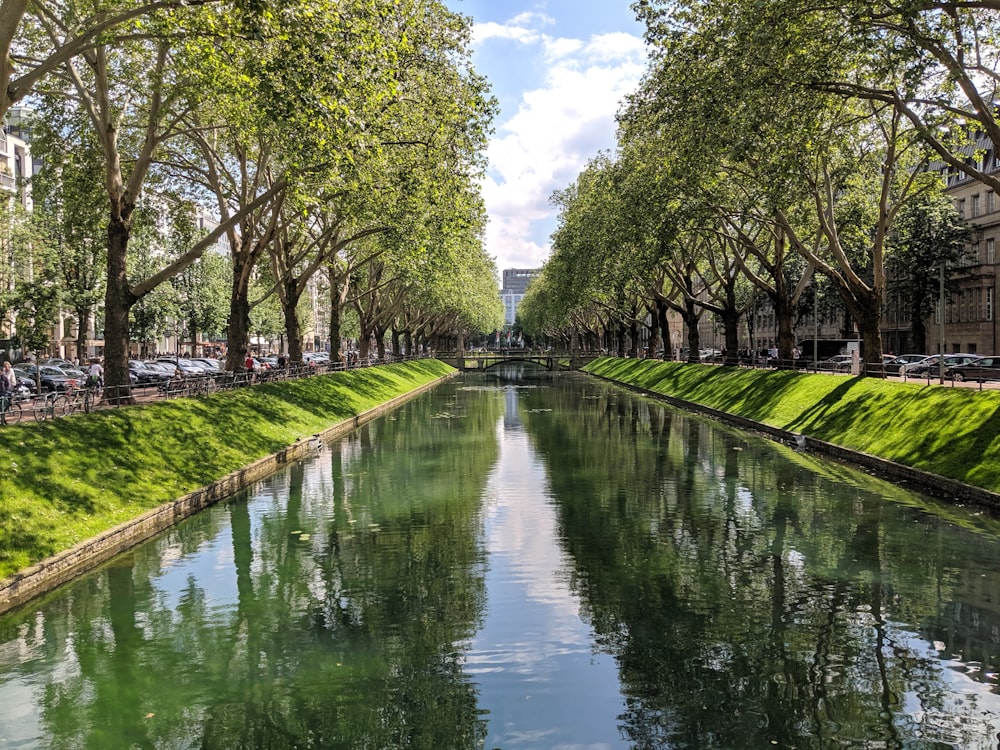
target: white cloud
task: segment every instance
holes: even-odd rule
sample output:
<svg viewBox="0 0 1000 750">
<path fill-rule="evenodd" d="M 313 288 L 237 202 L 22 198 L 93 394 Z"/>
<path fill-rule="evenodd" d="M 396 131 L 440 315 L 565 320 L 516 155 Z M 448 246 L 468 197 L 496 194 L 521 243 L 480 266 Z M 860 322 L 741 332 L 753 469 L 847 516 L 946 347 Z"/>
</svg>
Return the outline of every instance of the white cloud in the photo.
<svg viewBox="0 0 1000 750">
<path fill-rule="evenodd" d="M 535 54 L 543 68 L 536 81 L 523 92 L 517 112 L 503 114 L 489 148 L 489 173 L 483 189 L 490 220 L 487 236 L 488 250 L 497 258 L 499 268 L 540 266 L 549 253 L 548 235 L 555 229 L 556 210 L 549 203 L 553 191 L 567 187 L 599 150 L 614 148 L 615 115 L 624 96 L 634 90 L 645 69 L 645 49 L 641 38 L 624 33 L 596 35 L 587 40 L 549 37 L 526 23 L 539 18 L 527 16 L 503 25 L 485 24 L 488 32 L 476 38 L 504 38 L 525 45 L 524 54 Z"/>
<path fill-rule="evenodd" d="M 500 39 L 511 40 L 526 44 L 531 44 L 539 41 L 544 37 L 536 27 L 551 25 L 555 21 L 544 14 L 532 13 L 522 13 L 502 24 L 494 22 L 480 23 L 474 26 L 474 44 L 478 45 L 490 39 Z"/>
</svg>

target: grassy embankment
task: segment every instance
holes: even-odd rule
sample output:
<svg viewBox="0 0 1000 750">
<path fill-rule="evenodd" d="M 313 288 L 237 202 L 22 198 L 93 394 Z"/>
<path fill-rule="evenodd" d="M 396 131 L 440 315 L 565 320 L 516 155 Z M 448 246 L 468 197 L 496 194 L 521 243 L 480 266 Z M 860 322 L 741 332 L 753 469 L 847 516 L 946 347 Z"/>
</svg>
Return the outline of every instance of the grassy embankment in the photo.
<svg viewBox="0 0 1000 750">
<path fill-rule="evenodd" d="M 1 578 L 207 484 L 296 442 L 453 372 L 453 368 L 436 360 L 424 360 L 251 387 L 194 399 L 178 399 L 38 423 L 29 422 L 0 428 L 0 574 Z"/>
<path fill-rule="evenodd" d="M 867 378 L 855 378 L 787 371 L 756 370 L 644 360 L 605 358 L 590 363 L 586 370 L 600 376 L 737 415 L 996 492 L 1000 492 L 1000 391 L 945 387 Z"/>
</svg>

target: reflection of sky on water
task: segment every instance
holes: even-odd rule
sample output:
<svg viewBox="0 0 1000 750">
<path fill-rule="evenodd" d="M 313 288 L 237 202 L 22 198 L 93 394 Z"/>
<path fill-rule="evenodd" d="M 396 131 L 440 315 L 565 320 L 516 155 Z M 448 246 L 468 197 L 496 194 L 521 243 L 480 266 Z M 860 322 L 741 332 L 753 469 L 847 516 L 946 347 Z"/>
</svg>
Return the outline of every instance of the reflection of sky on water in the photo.
<svg viewBox="0 0 1000 750">
<path fill-rule="evenodd" d="M 567 563 L 559 543 L 556 515 L 550 500 L 545 471 L 535 456 L 525 433 L 516 424 L 516 392 L 508 389 L 507 418 L 497 428 L 500 457 L 487 483 L 486 543 L 489 555 L 487 578 L 488 601 L 484 621 L 467 654 L 466 669 L 478 686 L 480 710 L 488 711 L 487 748 L 549 748 L 598 750 L 626 746 L 619 733 L 617 718 L 624 708 L 613 658 L 592 651 L 592 631 L 579 617 L 580 602 L 566 582 Z"/>
</svg>

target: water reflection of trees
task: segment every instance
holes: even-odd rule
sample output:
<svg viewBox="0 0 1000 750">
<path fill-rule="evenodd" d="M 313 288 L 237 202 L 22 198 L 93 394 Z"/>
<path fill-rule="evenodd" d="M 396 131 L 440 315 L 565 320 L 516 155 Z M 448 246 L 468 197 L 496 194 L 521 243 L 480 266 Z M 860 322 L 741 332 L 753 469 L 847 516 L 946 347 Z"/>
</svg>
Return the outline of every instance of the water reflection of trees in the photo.
<svg viewBox="0 0 1000 750">
<path fill-rule="evenodd" d="M 997 571 L 984 565 L 997 538 L 994 533 L 967 531 L 942 521 L 919 507 L 885 501 L 895 490 L 829 464 L 816 473 L 809 459 L 616 391 L 586 384 L 583 399 L 576 388 L 523 394 L 522 419 L 547 467 L 568 553 L 575 562 L 575 583 L 601 644 L 616 657 L 627 704 L 621 727 L 635 747 L 739 748 L 856 746 L 994 748 L 996 731 L 984 722 L 998 704 L 977 708 L 977 698 L 958 695 L 942 677 L 942 665 L 932 641 L 944 639 L 948 651 L 957 643 L 941 634 L 959 629 L 946 623 L 958 595 L 982 617 L 998 588 Z M 981 640 L 969 658 L 997 664 L 997 643 Z M 990 578 L 978 601 L 961 581 L 981 576 Z M 996 633 L 1000 619 L 993 611 L 988 629 Z"/>
<path fill-rule="evenodd" d="M 14 649 L 35 654 L 35 659 L 10 658 L 9 665 L 42 686 L 36 692 L 44 735 L 38 744 L 54 748 L 169 747 L 236 748 L 475 748 L 486 736 L 473 685 L 464 677 L 459 646 L 473 634 L 483 610 L 481 484 L 498 453 L 494 430 L 504 404 L 496 399 L 476 399 L 469 405 L 458 391 L 446 414 L 433 410 L 427 400 L 414 402 L 388 419 L 370 425 L 318 460 L 299 464 L 261 484 L 254 500 L 217 508 L 172 530 L 163 544 L 144 547 L 40 606 L 0 622 L 0 654 Z M 161 590 L 160 572 L 204 547 L 213 548 L 179 593 Z M 211 581 L 215 558 L 232 558 L 232 570 L 218 586 Z M 449 445 L 461 440 L 460 462 Z M 458 419 L 472 430 L 455 430 Z"/>
</svg>

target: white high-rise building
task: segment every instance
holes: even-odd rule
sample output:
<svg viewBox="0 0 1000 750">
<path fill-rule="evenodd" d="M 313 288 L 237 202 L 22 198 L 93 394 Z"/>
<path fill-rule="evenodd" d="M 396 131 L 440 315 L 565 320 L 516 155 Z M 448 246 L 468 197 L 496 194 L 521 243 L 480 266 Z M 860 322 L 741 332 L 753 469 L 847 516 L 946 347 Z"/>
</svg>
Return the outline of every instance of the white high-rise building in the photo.
<svg viewBox="0 0 1000 750">
<path fill-rule="evenodd" d="M 509 326 L 513 325 L 516 319 L 517 308 L 524 296 L 530 282 L 540 273 L 540 269 L 504 269 L 502 276 L 503 285 L 501 291 L 501 297 L 504 304 L 505 314 L 505 324 Z"/>
</svg>

